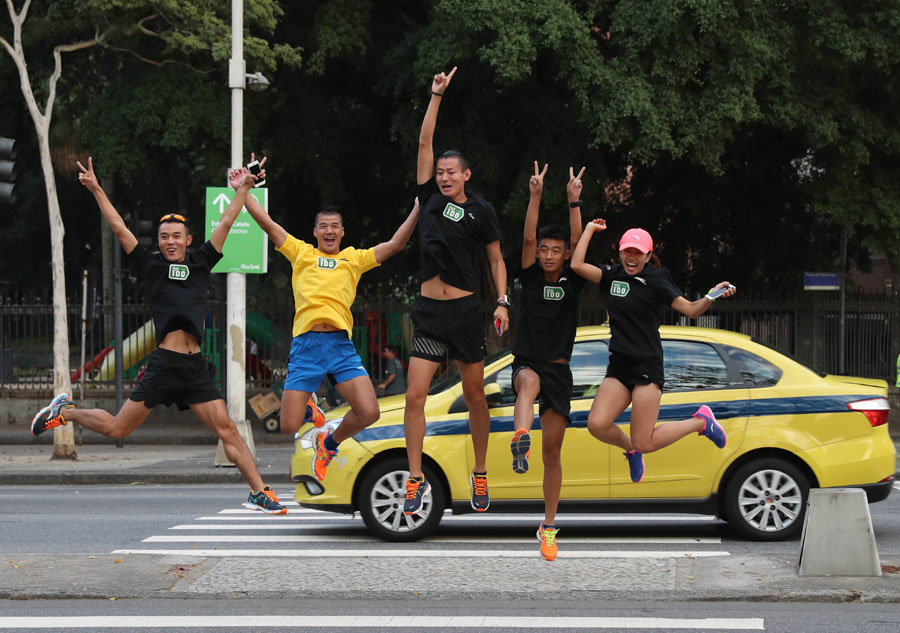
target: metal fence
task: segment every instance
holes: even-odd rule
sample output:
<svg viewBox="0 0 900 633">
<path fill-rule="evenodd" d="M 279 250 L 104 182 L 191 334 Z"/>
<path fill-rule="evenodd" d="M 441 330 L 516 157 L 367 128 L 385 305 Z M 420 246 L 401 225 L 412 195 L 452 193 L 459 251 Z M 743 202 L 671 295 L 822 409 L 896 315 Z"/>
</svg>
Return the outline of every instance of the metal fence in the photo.
<svg viewBox="0 0 900 633">
<path fill-rule="evenodd" d="M 692 322 L 671 310 L 666 313 L 666 323 L 719 328 L 748 334 L 791 354 L 826 373 L 840 373 L 840 295 L 836 292 L 808 292 L 780 298 L 745 297 L 719 301 L 701 318 Z M 52 390 L 53 307 L 44 303 L 0 301 L 0 393 Z M 896 296 L 876 295 L 848 295 L 844 311 L 845 347 L 844 374 L 893 381 L 900 344 L 900 302 Z M 292 302 L 262 303 L 248 296 L 246 365 L 248 393 L 270 388 L 284 378 L 291 339 L 293 313 Z M 409 306 L 395 301 L 360 297 L 353 307 L 353 340 L 371 376 L 378 379 L 384 374 L 383 347 L 388 344 L 400 347 L 402 359 L 407 357 L 412 330 L 408 315 Z M 81 298 L 67 307 L 72 378 L 74 383 L 84 369 L 86 389 L 92 392 L 112 391 L 114 384 L 113 324 L 114 306 L 99 304 L 90 311 L 84 342 L 87 362 L 80 369 L 81 339 Z M 139 377 L 144 358 L 156 345 L 149 327 L 150 313 L 142 302 L 126 300 L 123 310 L 125 384 L 127 393 Z M 219 383 L 224 385 L 225 359 L 224 306 L 219 301 L 210 301 L 203 348 Z M 604 304 L 595 287 L 587 287 L 583 297 L 579 318 L 583 326 L 605 322 Z M 511 331 L 500 340 L 488 332 L 489 353 L 510 345 L 515 334 L 515 314 L 513 310 Z"/>
</svg>

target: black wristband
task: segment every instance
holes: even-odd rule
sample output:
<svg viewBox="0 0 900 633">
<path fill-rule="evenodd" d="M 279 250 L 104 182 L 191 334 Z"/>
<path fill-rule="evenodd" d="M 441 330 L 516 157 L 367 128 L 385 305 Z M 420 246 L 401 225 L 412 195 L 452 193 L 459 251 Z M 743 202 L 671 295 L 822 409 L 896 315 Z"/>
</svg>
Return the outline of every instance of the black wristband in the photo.
<svg viewBox="0 0 900 633">
<path fill-rule="evenodd" d="M 579 200 L 575 201 L 569 202 L 569 208 L 577 208 L 582 206 L 582 200 Z"/>
<path fill-rule="evenodd" d="M 439 93 L 434 91 L 433 90 L 431 94 L 435 96 L 442 97 L 443 95 L 443 93 Z"/>
</svg>

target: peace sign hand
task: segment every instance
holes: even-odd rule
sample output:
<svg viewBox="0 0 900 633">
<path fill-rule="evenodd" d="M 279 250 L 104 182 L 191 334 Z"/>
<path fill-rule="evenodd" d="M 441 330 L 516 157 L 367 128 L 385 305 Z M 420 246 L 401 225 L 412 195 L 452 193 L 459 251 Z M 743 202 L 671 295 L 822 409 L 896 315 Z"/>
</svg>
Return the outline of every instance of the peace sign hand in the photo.
<svg viewBox="0 0 900 633">
<path fill-rule="evenodd" d="M 457 69 L 455 65 L 449 74 L 441 73 L 434 75 L 433 81 L 431 89 L 433 93 L 437 93 L 438 95 L 442 95 L 448 86 Z"/>
<path fill-rule="evenodd" d="M 570 202 L 580 201 L 583 184 L 581 179 L 586 167 L 583 166 L 577 175 L 574 175 L 574 170 L 572 166 L 569 170 L 570 174 L 570 178 L 566 188 L 568 200 Z"/>
<path fill-rule="evenodd" d="M 543 170 L 539 172 L 539 165 L 536 160 L 534 163 L 534 175 L 530 177 L 529 182 L 530 192 L 532 196 L 537 196 L 541 195 L 543 187 L 543 180 L 548 168 L 548 164 L 544 164 Z"/>
<path fill-rule="evenodd" d="M 100 186 L 93 168 L 92 161 L 92 157 L 88 157 L 88 166 L 86 169 L 80 161 L 76 161 L 77 165 L 80 170 L 78 177 L 80 182 L 89 190 L 93 192 L 100 190 Z"/>
</svg>

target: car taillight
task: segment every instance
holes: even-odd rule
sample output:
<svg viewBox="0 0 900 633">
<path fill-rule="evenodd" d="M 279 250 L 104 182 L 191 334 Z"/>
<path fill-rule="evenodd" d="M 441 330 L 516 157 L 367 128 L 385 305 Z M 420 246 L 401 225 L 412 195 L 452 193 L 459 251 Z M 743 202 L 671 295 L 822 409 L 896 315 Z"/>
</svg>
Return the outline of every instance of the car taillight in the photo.
<svg viewBox="0 0 900 633">
<path fill-rule="evenodd" d="M 887 398 L 873 398 L 871 399 L 861 400 L 848 403 L 847 406 L 849 409 L 863 413 L 869 420 L 873 427 L 881 426 L 887 423 L 890 411 L 890 406 Z"/>
</svg>

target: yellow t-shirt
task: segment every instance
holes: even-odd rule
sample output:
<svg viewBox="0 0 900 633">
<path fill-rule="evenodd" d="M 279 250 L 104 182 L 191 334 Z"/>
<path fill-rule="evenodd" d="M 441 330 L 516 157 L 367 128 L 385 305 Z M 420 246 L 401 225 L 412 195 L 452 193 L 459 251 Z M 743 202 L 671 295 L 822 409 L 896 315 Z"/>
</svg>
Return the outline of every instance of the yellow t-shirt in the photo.
<svg viewBox="0 0 900 633">
<path fill-rule="evenodd" d="M 309 331 L 315 324 L 326 323 L 345 331 L 351 336 L 353 321 L 350 307 L 355 299 L 358 282 L 362 274 L 379 265 L 372 248 L 361 250 L 349 247 L 332 256 L 322 253 L 314 246 L 288 235 L 281 247 L 276 249 L 290 261 L 293 269 L 292 282 L 295 304 L 295 313 L 293 325 L 293 337 Z"/>
</svg>

